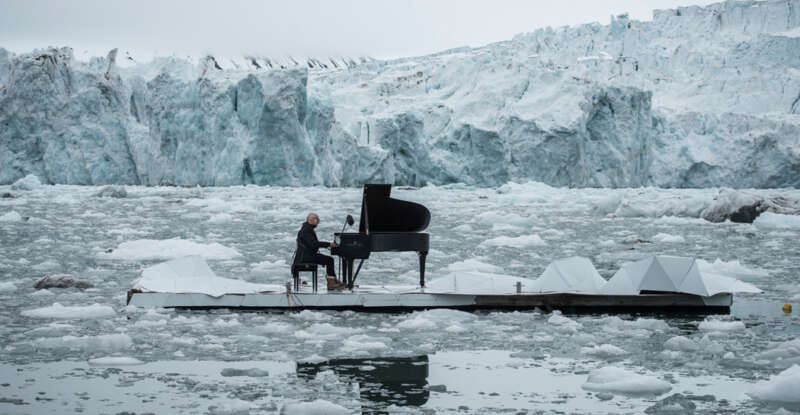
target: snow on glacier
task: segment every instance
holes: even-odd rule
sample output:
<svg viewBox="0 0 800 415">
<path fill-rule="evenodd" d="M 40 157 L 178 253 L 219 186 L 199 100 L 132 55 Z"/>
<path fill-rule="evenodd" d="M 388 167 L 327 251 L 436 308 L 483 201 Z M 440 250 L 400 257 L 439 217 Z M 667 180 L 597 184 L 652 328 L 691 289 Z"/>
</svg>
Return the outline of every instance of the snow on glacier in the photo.
<svg viewBox="0 0 800 415">
<path fill-rule="evenodd" d="M 736 1 L 655 11 L 652 21 L 637 21 L 620 14 L 609 22 L 539 30 L 478 48 L 460 48 L 425 56 L 387 60 L 365 60 L 327 68 L 314 61 L 267 65 L 268 57 L 227 59 L 163 57 L 144 63 L 119 65 L 116 49 L 107 56 L 78 61 L 70 48 L 44 48 L 22 55 L 0 52 L 0 183 L 10 183 L 32 174 L 45 183 L 222 185 L 261 184 L 350 186 L 372 181 L 411 185 L 461 183 L 493 187 L 510 181 L 533 180 L 560 186 L 775 187 L 798 186 L 797 161 L 799 149 L 800 38 L 793 35 L 800 26 L 800 0 Z"/>
</svg>

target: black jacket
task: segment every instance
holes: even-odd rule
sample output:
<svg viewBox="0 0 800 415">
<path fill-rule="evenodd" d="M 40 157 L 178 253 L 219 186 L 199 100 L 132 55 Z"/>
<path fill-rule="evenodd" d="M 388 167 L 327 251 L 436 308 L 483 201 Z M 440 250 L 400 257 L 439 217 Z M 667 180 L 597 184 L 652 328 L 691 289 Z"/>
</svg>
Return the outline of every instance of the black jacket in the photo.
<svg viewBox="0 0 800 415">
<path fill-rule="evenodd" d="M 329 247 L 331 243 L 318 240 L 314 229 L 308 222 L 304 222 L 297 236 L 297 251 L 293 263 L 312 262 L 320 247 Z"/>
</svg>

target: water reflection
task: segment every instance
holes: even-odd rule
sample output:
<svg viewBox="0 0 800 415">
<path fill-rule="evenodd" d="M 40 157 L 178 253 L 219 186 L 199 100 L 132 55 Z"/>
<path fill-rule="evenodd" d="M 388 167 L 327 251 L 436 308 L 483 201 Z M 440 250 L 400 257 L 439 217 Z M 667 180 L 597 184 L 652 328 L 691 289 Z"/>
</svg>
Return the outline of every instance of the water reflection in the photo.
<svg viewBox="0 0 800 415">
<path fill-rule="evenodd" d="M 364 411 L 379 412 L 389 406 L 422 406 L 428 401 L 429 395 L 427 379 L 429 374 L 429 360 L 427 355 L 408 357 L 391 357 L 356 359 L 334 359 L 317 363 L 297 363 L 297 373 L 301 378 L 312 379 L 322 372 L 332 370 L 337 376 L 346 378 L 359 383 L 359 392 Z"/>
</svg>

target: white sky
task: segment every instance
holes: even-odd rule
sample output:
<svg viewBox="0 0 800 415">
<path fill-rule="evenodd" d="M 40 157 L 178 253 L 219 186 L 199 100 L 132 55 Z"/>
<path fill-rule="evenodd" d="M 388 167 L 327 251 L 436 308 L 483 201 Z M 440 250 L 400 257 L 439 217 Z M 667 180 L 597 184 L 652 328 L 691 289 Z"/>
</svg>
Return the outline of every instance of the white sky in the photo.
<svg viewBox="0 0 800 415">
<path fill-rule="evenodd" d="M 653 10 L 693 4 L 711 4 L 708 0 L 580 0 L 547 1 L 525 0 L 470 0 L 448 1 L 426 0 L 294 0 L 272 1 L 221 0 L 217 1 L 193 0 L 0 0 L 0 46 L 16 52 L 26 52 L 46 46 L 72 46 L 77 54 L 103 55 L 114 46 L 138 56 L 163 55 L 198 55 L 208 53 L 231 55 L 250 53 L 266 56 L 369 56 L 384 58 L 420 55 L 461 46 L 478 46 L 511 38 L 518 33 L 529 32 L 542 27 L 597 22 L 608 24 L 611 16 L 627 12 L 636 20 L 651 20 Z"/>
</svg>

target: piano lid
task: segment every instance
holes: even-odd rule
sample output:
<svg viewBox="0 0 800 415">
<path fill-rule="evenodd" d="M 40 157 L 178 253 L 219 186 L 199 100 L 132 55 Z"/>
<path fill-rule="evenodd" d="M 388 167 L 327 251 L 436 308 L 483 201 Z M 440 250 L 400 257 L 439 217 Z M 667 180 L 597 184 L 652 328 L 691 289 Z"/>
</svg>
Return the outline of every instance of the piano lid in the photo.
<svg viewBox="0 0 800 415">
<path fill-rule="evenodd" d="M 359 230 L 360 233 L 381 232 L 420 232 L 426 229 L 430 221 L 430 211 L 424 206 L 417 203 L 390 198 L 391 184 L 364 184 Z"/>
</svg>

